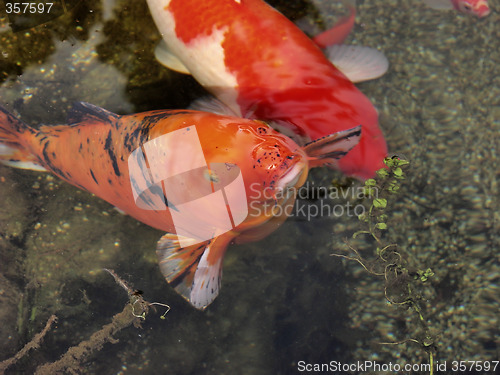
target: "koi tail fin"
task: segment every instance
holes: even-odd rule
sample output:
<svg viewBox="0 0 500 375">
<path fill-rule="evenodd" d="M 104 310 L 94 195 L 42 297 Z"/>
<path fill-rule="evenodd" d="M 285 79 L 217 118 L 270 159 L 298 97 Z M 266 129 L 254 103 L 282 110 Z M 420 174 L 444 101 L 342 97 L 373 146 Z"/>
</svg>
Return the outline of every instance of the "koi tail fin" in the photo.
<svg viewBox="0 0 500 375">
<path fill-rule="evenodd" d="M 224 234 L 209 240 L 202 242 L 190 238 L 167 233 L 159 241 L 156 250 L 159 262 L 160 269 L 169 284 L 182 296 L 196 308 L 203 310 L 217 297 L 220 288 L 222 273 L 222 260 L 228 245 L 234 237 L 228 234 Z"/>
<path fill-rule="evenodd" d="M 23 141 L 27 135 L 36 132 L 34 130 L 10 113 L 0 105 L 0 163 L 17 168 L 28 169 L 42 171 L 46 171 L 46 169 L 39 165 L 38 161 L 26 147 Z"/>
</svg>

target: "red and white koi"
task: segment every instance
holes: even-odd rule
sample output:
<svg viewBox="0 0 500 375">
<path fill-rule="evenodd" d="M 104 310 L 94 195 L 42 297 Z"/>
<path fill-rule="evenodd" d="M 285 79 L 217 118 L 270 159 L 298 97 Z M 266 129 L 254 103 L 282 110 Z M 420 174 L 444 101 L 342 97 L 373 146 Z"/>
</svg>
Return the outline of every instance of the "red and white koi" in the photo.
<svg viewBox="0 0 500 375">
<path fill-rule="evenodd" d="M 326 57 L 318 46 L 333 42 L 337 43 L 347 36 L 354 22 L 355 9 L 351 7 L 351 15 L 343 20 L 334 32 L 327 32 L 316 38 L 317 44 L 309 38 L 287 18 L 261 0 L 147 0 L 151 12 L 164 41 L 164 46 L 157 49 L 157 57 L 165 65 L 175 70 L 190 74 L 238 116 L 267 121 L 274 127 L 299 140 L 303 144 L 311 140 L 319 139 L 333 132 L 349 129 L 361 124 L 363 128 L 363 137 L 357 146 L 344 158 L 338 162 L 338 167 L 347 174 L 363 178 L 372 177 L 377 169 L 384 167 L 383 160 L 387 153 L 386 143 L 378 122 L 377 112 L 369 99 L 358 90 L 351 81 L 357 80 L 362 72 L 363 79 L 377 77 L 387 70 L 387 61 L 381 53 L 372 49 L 358 49 L 358 47 L 336 48 L 331 53 L 344 62 L 343 73 Z M 348 71 L 349 65 L 366 64 L 367 60 L 369 65 L 352 73 Z"/>
<path fill-rule="evenodd" d="M 488 16 L 490 13 L 490 8 L 487 0 L 424 0 L 425 4 L 434 9 L 442 9 L 446 10 L 453 9 L 457 10 L 463 13 L 471 14 L 481 18 Z"/>
<path fill-rule="evenodd" d="M 331 135 L 301 147 L 288 137 L 275 131 L 264 122 L 196 111 L 184 110 L 171 111 L 163 110 L 120 116 L 87 103 L 78 103 L 71 112 L 68 125 L 42 126 L 37 130 L 29 127 L 0 106 L 0 162 L 15 167 L 49 171 L 69 183 L 94 194 L 141 222 L 167 232 L 157 244 L 157 253 L 161 270 L 168 282 L 195 307 L 202 309 L 209 305 L 218 294 L 222 272 L 222 260 L 228 244 L 256 240 L 264 237 L 276 229 L 290 214 L 296 195 L 285 193 L 291 189 L 297 189 L 305 182 L 309 168 L 331 162 L 344 156 L 360 139 L 360 127 Z M 264 204 L 277 209 L 263 210 Z"/>
</svg>

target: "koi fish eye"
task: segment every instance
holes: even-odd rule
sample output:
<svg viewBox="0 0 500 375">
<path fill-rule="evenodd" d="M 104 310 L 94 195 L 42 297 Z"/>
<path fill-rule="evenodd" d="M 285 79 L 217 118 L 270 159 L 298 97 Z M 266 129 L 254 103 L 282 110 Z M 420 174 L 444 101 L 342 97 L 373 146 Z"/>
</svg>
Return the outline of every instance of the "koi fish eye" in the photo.
<svg viewBox="0 0 500 375">
<path fill-rule="evenodd" d="M 464 12 L 471 13 L 473 10 L 473 8 L 471 4 L 467 2 L 462 2 L 461 7 Z"/>
</svg>

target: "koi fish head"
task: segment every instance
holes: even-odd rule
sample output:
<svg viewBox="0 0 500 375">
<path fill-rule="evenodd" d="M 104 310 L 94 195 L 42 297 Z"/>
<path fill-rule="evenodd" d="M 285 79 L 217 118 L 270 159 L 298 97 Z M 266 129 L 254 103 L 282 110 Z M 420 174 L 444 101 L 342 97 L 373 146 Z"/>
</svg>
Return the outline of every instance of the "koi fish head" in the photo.
<svg viewBox="0 0 500 375">
<path fill-rule="evenodd" d="M 168 233 L 158 242 L 157 251 L 160 268 L 167 281 L 196 308 L 203 309 L 213 301 L 219 292 L 222 269 L 222 259 L 229 243 L 254 241 L 263 238 L 276 229 L 291 213 L 296 196 L 293 189 L 298 189 L 305 181 L 309 167 L 327 164 L 342 157 L 359 142 L 361 134 L 361 126 L 324 137 L 300 147 L 290 138 L 277 132 L 261 121 L 216 115 L 212 113 L 191 111 L 180 114 L 182 136 L 166 147 L 159 147 L 160 152 L 177 150 L 181 156 L 178 163 L 166 163 L 165 168 L 182 165 L 190 167 L 190 171 L 179 175 L 183 179 L 169 185 L 178 187 L 174 191 L 165 193 L 175 225 L 176 234 Z M 206 167 L 201 167 L 201 174 L 191 168 L 197 163 L 189 161 L 196 152 L 195 142 L 182 142 L 182 138 L 195 129 L 199 138 Z M 209 191 L 199 194 L 202 186 L 210 186 Z"/>
<path fill-rule="evenodd" d="M 461 12 L 475 15 L 480 18 L 486 17 L 490 13 L 490 9 L 487 0 L 454 0 L 453 3 L 454 7 Z"/>
<path fill-rule="evenodd" d="M 275 209 L 282 201 L 264 206 L 269 201 L 275 200 L 275 187 L 297 185 L 303 184 L 308 171 L 308 159 L 303 149 L 289 138 L 278 133 L 262 122 L 198 112 L 196 116 L 196 128 L 208 169 L 197 175 L 196 182 L 191 176 L 179 193 L 197 190 L 208 183 L 212 186 L 212 191 L 202 197 L 196 197 L 181 230 L 176 225 L 176 234 L 168 233 L 158 242 L 157 251 L 160 268 L 166 279 L 179 293 L 198 309 L 204 309 L 213 301 L 219 292 L 222 267 L 222 259 L 230 242 L 245 242 L 262 238 L 277 228 L 275 219 L 286 220 L 287 214 L 277 214 Z M 176 222 L 186 205 L 180 204 L 171 207 L 172 214 Z M 194 148 L 183 147 L 184 153 L 182 158 L 186 164 Z M 265 191 L 271 186 L 270 197 Z M 264 207 L 272 207 L 269 211 Z"/>
<path fill-rule="evenodd" d="M 262 183 L 261 189 L 266 190 L 268 196 L 275 196 L 276 192 L 282 191 L 287 189 L 300 187 L 306 180 L 308 172 L 308 159 L 303 149 L 298 146 L 293 140 L 288 137 L 278 133 L 269 127 L 265 128 L 263 127 L 258 130 L 264 133 L 266 137 L 252 151 L 253 168 L 260 176 Z"/>
</svg>

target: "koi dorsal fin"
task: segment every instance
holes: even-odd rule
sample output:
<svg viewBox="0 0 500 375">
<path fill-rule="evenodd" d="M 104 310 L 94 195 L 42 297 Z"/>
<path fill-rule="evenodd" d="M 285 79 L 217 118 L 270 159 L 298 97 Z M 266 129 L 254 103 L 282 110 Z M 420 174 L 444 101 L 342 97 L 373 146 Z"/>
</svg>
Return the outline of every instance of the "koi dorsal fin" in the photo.
<svg viewBox="0 0 500 375">
<path fill-rule="evenodd" d="M 308 143 L 303 147 L 309 159 L 309 165 L 312 167 L 327 165 L 335 165 L 335 161 L 346 155 L 353 147 L 357 145 L 361 137 L 361 126 L 357 126 L 357 127 L 331 134 Z"/>
<path fill-rule="evenodd" d="M 156 251 L 161 272 L 172 287 L 192 305 L 196 308 L 203 310 L 216 298 L 219 292 L 222 274 L 222 262 L 227 246 L 233 237 L 227 233 L 206 241 L 202 242 L 183 236 L 167 233 L 158 242 Z"/>
<path fill-rule="evenodd" d="M 69 124 L 75 124 L 87 122 L 107 122 L 112 123 L 120 117 L 118 115 L 112 112 L 106 110 L 102 108 L 86 102 L 76 102 L 73 106 L 68 112 L 67 120 Z"/>
</svg>

